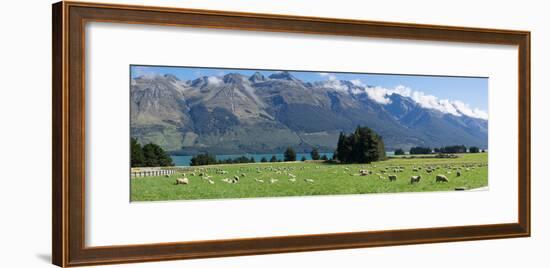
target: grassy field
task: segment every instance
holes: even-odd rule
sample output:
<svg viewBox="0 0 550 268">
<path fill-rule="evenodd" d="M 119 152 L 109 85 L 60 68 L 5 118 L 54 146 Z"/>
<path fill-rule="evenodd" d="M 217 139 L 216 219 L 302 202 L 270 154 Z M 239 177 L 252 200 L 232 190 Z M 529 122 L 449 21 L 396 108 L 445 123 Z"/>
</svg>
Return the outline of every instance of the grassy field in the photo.
<svg viewBox="0 0 550 268">
<path fill-rule="evenodd" d="M 488 186 L 487 152 L 477 154 L 465 154 L 453 159 L 431 158 L 415 158 L 411 159 L 395 158 L 370 164 L 331 164 L 313 161 L 301 162 L 259 163 L 203 166 L 184 169 L 169 177 L 147 177 L 131 179 L 131 201 L 138 201 L 212 199 L 291 196 L 331 195 L 405 192 L 453 191 L 457 188 L 471 189 Z M 189 182 L 185 185 L 175 185 L 176 178 L 184 177 L 184 173 Z M 435 178 L 440 173 L 448 178 L 450 182 L 435 182 Z M 414 175 L 422 176 L 419 183 L 411 184 L 409 178 Z M 239 179 L 238 183 L 228 183 L 223 180 L 233 178 L 238 175 Z M 359 173 L 362 168 L 373 173 L 362 177 Z M 388 179 L 388 175 L 396 175 L 397 179 L 393 182 Z M 426 169 L 434 169 L 430 174 Z M 461 176 L 457 176 L 457 171 L 461 172 Z M 210 182 L 204 178 L 208 175 Z M 421 168 L 417 171 L 412 170 L 417 168 Z"/>
</svg>

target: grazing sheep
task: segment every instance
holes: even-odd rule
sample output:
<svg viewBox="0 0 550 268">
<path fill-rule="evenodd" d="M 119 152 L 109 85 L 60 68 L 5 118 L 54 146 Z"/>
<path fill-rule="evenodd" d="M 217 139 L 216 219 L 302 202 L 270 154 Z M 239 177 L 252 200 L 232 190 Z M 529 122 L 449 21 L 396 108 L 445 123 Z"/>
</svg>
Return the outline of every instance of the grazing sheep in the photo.
<svg viewBox="0 0 550 268">
<path fill-rule="evenodd" d="M 368 170 L 361 169 L 359 172 L 360 174 L 360 176 L 367 176 L 369 174 Z"/>
<path fill-rule="evenodd" d="M 379 179 L 385 179 L 385 177 L 380 175 L 379 176 L 378 175 Z"/>
<path fill-rule="evenodd" d="M 461 172 L 459 171 L 457 171 L 456 174 L 457 177 L 460 177 L 461 176 Z"/>
<path fill-rule="evenodd" d="M 431 169 L 426 169 L 427 174 L 428 173 L 432 173 L 434 171 Z"/>
<path fill-rule="evenodd" d="M 241 177 L 246 177 L 246 174 L 245 173 L 241 173 Z"/>
<path fill-rule="evenodd" d="M 207 179 L 208 183 L 213 184 L 215 183 L 213 180 L 209 179 L 208 180 Z"/>
<path fill-rule="evenodd" d="M 168 178 L 171 176 L 168 174 L 166 174 L 165 177 Z"/>
<path fill-rule="evenodd" d="M 415 176 L 411 176 L 410 181 L 411 184 L 418 183 L 420 182 L 421 176 L 419 175 Z"/>
<path fill-rule="evenodd" d="M 278 179 L 275 179 L 271 178 L 270 180 L 270 184 L 271 182 L 272 184 L 278 182 Z"/>
<path fill-rule="evenodd" d="M 292 178 L 296 178 L 296 176 L 290 173 L 288 173 L 288 176 Z"/>
<path fill-rule="evenodd" d="M 296 178 L 290 178 L 289 181 L 292 182 L 296 182 Z"/>
<path fill-rule="evenodd" d="M 389 181 L 396 181 L 397 177 L 396 175 L 389 175 L 388 177 Z"/>
<path fill-rule="evenodd" d="M 238 178 L 240 177 L 236 175 L 233 177 L 233 181 L 234 180 L 238 182 L 240 178 Z"/>
<path fill-rule="evenodd" d="M 414 172 L 418 172 L 418 169 L 417 168 L 413 168 L 412 171 Z"/>
<path fill-rule="evenodd" d="M 313 183 L 315 181 L 312 179 L 304 179 L 304 181 L 309 183 Z"/>
<path fill-rule="evenodd" d="M 264 183 L 264 180 L 260 179 L 255 179 L 256 182 Z"/>
<path fill-rule="evenodd" d="M 446 176 L 439 174 L 436 177 L 436 182 L 449 182 L 448 178 Z"/>
<path fill-rule="evenodd" d="M 185 177 L 184 178 L 180 178 L 176 179 L 176 185 L 182 184 L 185 185 L 189 184 L 189 179 Z"/>
<path fill-rule="evenodd" d="M 239 180 L 237 178 L 239 177 L 235 176 L 236 178 L 231 179 L 227 178 L 222 179 L 223 182 L 229 183 L 231 184 L 238 183 Z"/>
</svg>

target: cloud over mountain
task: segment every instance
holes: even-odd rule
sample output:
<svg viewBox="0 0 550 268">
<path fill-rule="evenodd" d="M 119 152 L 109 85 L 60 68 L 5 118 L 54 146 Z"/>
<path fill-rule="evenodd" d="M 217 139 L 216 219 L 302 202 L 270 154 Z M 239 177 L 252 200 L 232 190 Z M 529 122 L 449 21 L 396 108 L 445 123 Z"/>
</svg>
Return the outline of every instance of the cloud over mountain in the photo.
<svg viewBox="0 0 550 268">
<path fill-rule="evenodd" d="M 378 103 L 385 105 L 391 103 L 389 96 L 396 94 L 410 98 L 424 108 L 433 109 L 445 113 L 451 114 L 455 116 L 460 116 L 464 115 L 475 118 L 488 120 L 488 116 L 487 112 L 477 108 L 471 109 L 469 105 L 459 100 L 441 99 L 433 95 L 426 94 L 421 91 L 416 91 L 406 86 L 400 85 L 392 89 L 390 89 L 378 86 L 367 86 L 360 80 L 352 80 L 351 82 L 355 85 L 363 87 L 370 98 Z"/>
<path fill-rule="evenodd" d="M 319 82 L 305 82 L 288 72 L 277 72 L 266 77 L 259 72 L 249 76 L 238 73 L 204 76 L 191 80 L 174 79 L 172 75 L 159 75 L 149 78 L 149 72 L 143 72 L 143 76 L 135 77 L 131 82 L 131 133 L 142 142 L 155 142 L 168 150 L 191 154 L 198 152 L 223 153 L 227 154 L 248 152 L 271 153 L 282 152 L 288 145 L 305 152 L 315 146 L 324 151 L 333 150 L 340 131 L 350 132 L 358 125 L 369 126 L 383 136 L 387 148 L 409 148 L 413 146 L 428 146 L 432 147 L 459 144 L 487 148 L 487 114 L 460 101 L 443 99 L 403 86 L 390 88 L 367 86 L 360 79 L 342 80 L 331 74 L 319 74 Z"/>
</svg>

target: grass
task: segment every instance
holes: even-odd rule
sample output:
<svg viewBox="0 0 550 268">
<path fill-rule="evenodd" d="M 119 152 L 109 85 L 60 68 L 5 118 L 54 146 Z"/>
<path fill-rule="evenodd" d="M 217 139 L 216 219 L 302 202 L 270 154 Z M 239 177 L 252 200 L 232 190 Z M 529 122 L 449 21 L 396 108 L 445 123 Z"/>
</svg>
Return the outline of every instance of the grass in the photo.
<svg viewBox="0 0 550 268">
<path fill-rule="evenodd" d="M 299 162 L 260 163 L 217 165 L 186 168 L 168 178 L 163 176 L 136 178 L 131 179 L 131 201 L 138 201 L 212 199 L 268 197 L 357 194 L 409 192 L 452 191 L 459 187 L 470 189 L 487 186 L 488 182 L 487 153 L 465 154 L 453 159 L 425 158 L 395 158 L 369 164 L 332 164 L 313 161 Z M 176 178 L 183 177 L 183 172 L 189 180 L 189 185 L 175 185 Z M 445 175 L 450 182 L 434 182 L 437 174 Z M 232 184 L 221 181 L 225 178 L 232 178 L 239 175 L 239 182 Z M 422 175 L 420 183 L 410 184 L 410 177 L 414 175 Z M 202 172 L 207 173 L 215 183 L 211 184 L 198 175 Z M 359 176 L 359 169 L 373 170 L 373 174 L 366 176 Z M 388 181 L 388 174 L 394 174 L 398 177 L 396 181 Z M 426 173 L 426 167 L 432 167 L 436 169 L 431 173 Z M 291 182 L 288 172 L 296 176 L 295 182 Z M 394 172 L 395 167 L 403 167 L 403 172 Z M 462 175 L 457 177 L 455 168 L 460 168 Z M 224 170 L 228 174 L 217 174 L 217 170 Z M 423 167 L 420 171 L 414 172 L 413 167 Z M 270 179 L 278 179 L 276 183 L 270 183 Z M 376 173 L 380 173 L 385 179 L 380 179 Z M 381 173 L 385 168 L 389 168 L 386 173 Z M 305 179 L 312 179 L 314 182 L 306 182 Z M 263 184 L 255 179 L 264 180 Z M 192 172 L 197 173 L 193 177 Z"/>
</svg>

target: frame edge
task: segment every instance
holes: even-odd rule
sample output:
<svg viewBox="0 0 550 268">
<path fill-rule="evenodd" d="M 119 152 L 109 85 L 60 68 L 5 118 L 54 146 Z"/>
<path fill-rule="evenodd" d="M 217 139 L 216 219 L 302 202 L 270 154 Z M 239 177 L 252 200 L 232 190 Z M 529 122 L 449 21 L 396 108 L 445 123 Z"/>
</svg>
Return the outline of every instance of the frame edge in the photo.
<svg viewBox="0 0 550 268">
<path fill-rule="evenodd" d="M 414 24 L 375 22 L 364 21 L 365 24 L 381 24 L 398 27 L 424 27 L 444 31 L 452 30 L 475 31 L 487 33 L 501 33 L 514 36 L 514 43 L 519 44 L 520 50 L 520 74 L 526 75 L 519 85 L 521 97 L 519 105 L 520 113 L 520 129 L 524 128 L 520 142 L 520 197 L 518 223 L 509 224 L 506 232 L 489 235 L 454 238 L 448 237 L 438 240 L 411 240 L 399 243 L 351 243 L 322 247 L 316 246 L 288 248 L 269 248 L 250 250 L 221 251 L 209 254 L 180 254 L 164 255 L 146 254 L 136 257 L 111 256 L 110 258 L 104 253 L 113 249 L 86 248 L 82 245 L 74 244 L 79 247 L 71 248 L 71 240 L 78 239 L 69 233 L 69 217 L 73 210 L 69 208 L 69 172 L 70 159 L 69 150 L 69 109 L 69 71 L 69 7 L 92 7 L 138 9 L 155 8 L 155 7 L 100 4 L 61 1 L 52 5 L 52 127 L 52 193 L 52 263 L 61 267 L 154 261 L 158 261 L 267 254 L 342 249 L 432 243 L 520 237 L 531 237 L 530 219 L 530 31 L 514 31 Z M 317 21 L 361 24 L 361 21 L 308 17 L 289 16 L 272 14 L 260 14 L 187 9 L 176 9 L 180 12 L 198 13 L 202 12 L 218 16 L 273 18 L 287 20 Z M 158 10 L 167 12 L 176 8 L 158 8 Z M 126 250 L 133 251 L 130 245 L 125 245 Z M 182 247 L 177 242 L 173 247 Z"/>
<path fill-rule="evenodd" d="M 64 130 L 63 115 L 64 111 L 63 107 L 64 91 L 63 73 L 64 63 L 64 2 L 57 2 L 52 5 L 52 103 L 52 201 L 52 264 L 62 267 L 65 267 L 65 252 L 64 219 L 65 215 L 64 208 L 64 174 L 63 170 L 64 164 L 64 143 L 63 134 Z"/>
</svg>

